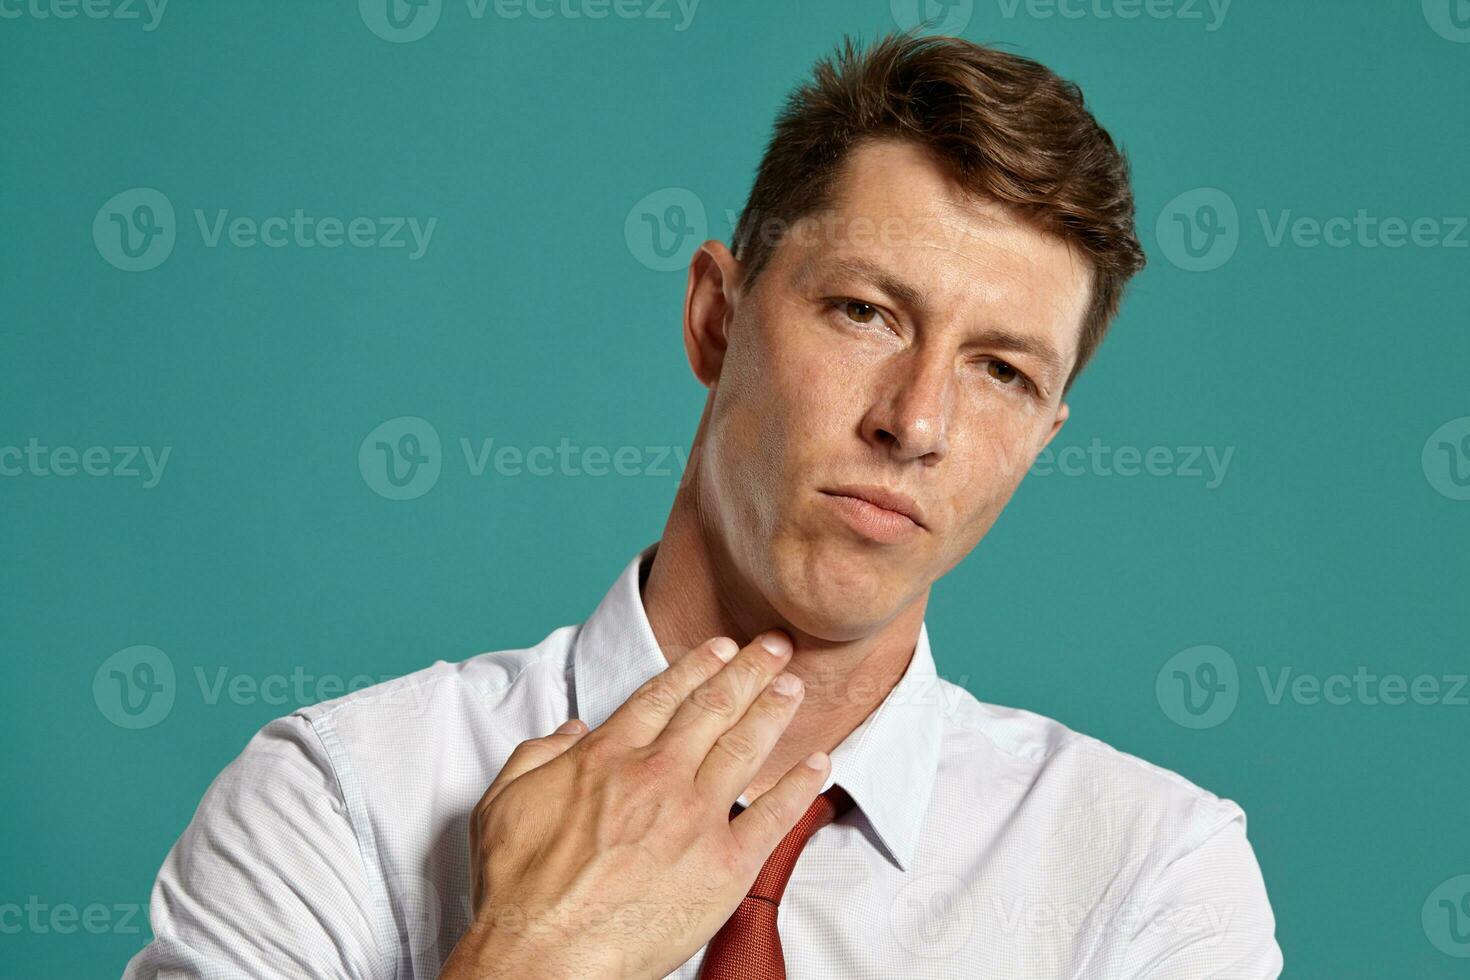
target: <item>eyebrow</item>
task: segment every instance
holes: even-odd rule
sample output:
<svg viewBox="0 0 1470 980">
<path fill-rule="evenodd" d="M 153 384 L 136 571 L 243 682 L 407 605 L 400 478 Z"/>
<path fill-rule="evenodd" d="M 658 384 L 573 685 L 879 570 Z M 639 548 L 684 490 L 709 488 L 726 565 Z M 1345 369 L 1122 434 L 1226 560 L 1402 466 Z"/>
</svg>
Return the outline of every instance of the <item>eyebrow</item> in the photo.
<svg viewBox="0 0 1470 980">
<path fill-rule="evenodd" d="M 860 257 L 840 257 L 807 262 L 799 269 L 796 277 L 798 284 L 806 284 L 820 272 L 849 276 L 872 284 L 905 306 L 922 311 L 928 306 L 921 292 L 876 263 Z M 1056 376 L 1061 376 L 1065 367 L 1062 355 L 1046 342 L 1002 327 L 990 327 L 973 336 L 976 343 L 1027 355 L 1039 361 Z"/>
<path fill-rule="evenodd" d="M 927 304 L 919 291 L 874 262 L 858 257 L 841 257 L 806 262 L 799 271 L 797 279 L 801 283 L 807 283 L 820 272 L 844 275 L 871 283 L 904 305 L 920 310 L 927 309 Z"/>
</svg>

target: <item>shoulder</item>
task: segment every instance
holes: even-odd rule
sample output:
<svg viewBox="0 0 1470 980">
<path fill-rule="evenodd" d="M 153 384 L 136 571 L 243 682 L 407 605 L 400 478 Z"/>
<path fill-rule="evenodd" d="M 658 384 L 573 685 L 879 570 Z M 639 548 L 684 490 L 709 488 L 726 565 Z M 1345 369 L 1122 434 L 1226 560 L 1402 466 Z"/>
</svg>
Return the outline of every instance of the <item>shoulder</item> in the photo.
<svg viewBox="0 0 1470 980">
<path fill-rule="evenodd" d="M 209 795 L 226 799 L 248 794 L 262 805 L 298 812 L 334 810 L 359 834 L 367 833 L 370 812 L 377 806 L 400 806 L 407 799 L 437 806 L 478 795 L 517 743 L 554 728 L 565 716 L 568 693 L 568 655 L 576 627 L 561 627 L 531 647 L 488 652 L 457 663 L 439 661 L 420 670 L 300 709 L 263 726 L 215 781 Z"/>
<path fill-rule="evenodd" d="M 135 962 L 132 975 L 143 976 L 157 963 L 228 965 L 243 976 L 390 976 L 397 937 L 414 928 L 412 900 L 450 879 L 426 864 L 426 853 L 464 854 L 464 816 L 517 743 L 564 718 L 567 691 L 566 664 L 575 627 L 562 627 L 530 648 L 495 651 L 458 663 L 439 662 L 413 673 L 304 708 L 265 724 L 213 781 L 159 874 L 152 914 L 156 941 Z M 295 924 L 280 944 L 282 922 Z"/>
<path fill-rule="evenodd" d="M 945 680 L 946 752 L 961 768 L 985 758 L 992 767 L 999 766 L 1042 786 L 1054 786 L 1063 795 L 1078 795 L 1092 801 L 1108 801 L 1156 814 L 1159 820 L 1178 822 L 1193 829 L 1190 836 L 1204 835 L 1228 821 L 1244 819 L 1243 811 L 1234 801 L 1220 797 L 1183 776 L 1071 728 L 1057 720 L 1027 710 L 981 702 L 964 689 Z"/>
<path fill-rule="evenodd" d="M 945 730 L 940 765 L 941 781 L 952 820 L 980 805 L 1005 815 L 995 844 L 1043 883 L 1063 883 L 1065 894 L 1046 895 L 1063 907 L 1070 901 L 1115 923 L 1125 937 L 1130 976 L 1154 968 L 1159 976 L 1198 976 L 1205 961 L 1221 968 L 1218 975 L 1265 977 L 1279 974 L 1282 955 L 1274 938 L 1274 918 L 1257 858 L 1246 836 L 1246 815 L 1241 807 L 1182 776 L 1034 712 L 980 702 L 961 688 L 946 681 Z"/>
<path fill-rule="evenodd" d="M 420 670 L 300 709 L 295 714 L 318 733 L 331 751 L 338 744 L 393 750 L 423 750 L 423 739 L 436 742 L 474 736 L 493 722 L 499 727 L 521 723 L 535 728 L 546 705 L 564 704 L 569 690 L 570 648 L 577 626 L 558 627 L 534 646 L 486 652 L 460 662 L 438 661 Z"/>
</svg>

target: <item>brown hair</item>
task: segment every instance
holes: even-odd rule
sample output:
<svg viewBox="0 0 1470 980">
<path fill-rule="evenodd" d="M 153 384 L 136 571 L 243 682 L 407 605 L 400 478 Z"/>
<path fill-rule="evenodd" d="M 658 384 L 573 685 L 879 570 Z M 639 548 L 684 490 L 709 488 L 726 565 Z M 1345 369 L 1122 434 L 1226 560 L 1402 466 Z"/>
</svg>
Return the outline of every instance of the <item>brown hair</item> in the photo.
<svg viewBox="0 0 1470 980">
<path fill-rule="evenodd" d="M 859 140 L 896 137 L 917 142 L 948 164 L 963 187 L 1010 204 L 1041 228 L 1080 248 L 1091 262 L 1095 277 L 1068 389 L 1097 348 L 1119 307 L 1126 283 L 1147 261 L 1133 229 L 1134 209 L 1127 159 L 1086 108 L 1081 90 L 1036 61 L 949 36 L 918 37 L 907 33 L 885 36 L 864 53 L 848 37 L 833 57 L 817 61 L 811 82 L 793 91 L 781 112 L 735 232 L 732 250 L 753 282 L 779 240 L 763 230 L 784 227 L 830 205 L 835 182 L 847 153 Z"/>
</svg>

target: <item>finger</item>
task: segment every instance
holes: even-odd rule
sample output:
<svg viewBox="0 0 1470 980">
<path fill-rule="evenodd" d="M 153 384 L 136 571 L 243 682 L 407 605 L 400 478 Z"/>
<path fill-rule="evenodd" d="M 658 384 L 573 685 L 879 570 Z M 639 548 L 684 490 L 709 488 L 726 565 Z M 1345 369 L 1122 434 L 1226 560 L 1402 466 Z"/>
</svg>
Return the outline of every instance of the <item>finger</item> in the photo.
<svg viewBox="0 0 1470 980">
<path fill-rule="evenodd" d="M 684 699 L 658 739 L 672 751 L 702 761 L 708 754 L 716 740 L 742 718 L 750 706 L 769 683 L 786 665 L 792 653 L 792 642 L 782 631 L 772 630 L 763 634 L 744 648 L 720 671 L 700 685 Z"/>
<path fill-rule="evenodd" d="M 702 795 L 714 796 L 727 807 L 736 800 L 756 775 L 796 712 L 804 693 L 803 685 L 795 674 L 783 671 L 764 689 L 739 721 L 716 739 L 694 779 Z"/>
<path fill-rule="evenodd" d="M 830 768 L 830 757 L 825 753 L 818 752 L 793 765 L 772 788 L 765 792 L 730 822 L 731 832 L 749 861 L 758 869 L 805 813 L 822 789 Z"/>
<path fill-rule="evenodd" d="M 482 797 L 480 807 L 487 806 L 504 787 L 516 778 L 557 758 L 580 740 L 588 731 L 586 724 L 579 719 L 569 719 L 549 735 L 524 741 L 517 746 Z"/>
<path fill-rule="evenodd" d="M 738 643 L 727 637 L 714 637 L 683 655 L 669 667 L 642 685 L 598 727 L 598 733 L 616 738 L 622 745 L 645 746 L 660 735 L 685 699 L 711 677 L 719 673 L 739 651 Z"/>
</svg>

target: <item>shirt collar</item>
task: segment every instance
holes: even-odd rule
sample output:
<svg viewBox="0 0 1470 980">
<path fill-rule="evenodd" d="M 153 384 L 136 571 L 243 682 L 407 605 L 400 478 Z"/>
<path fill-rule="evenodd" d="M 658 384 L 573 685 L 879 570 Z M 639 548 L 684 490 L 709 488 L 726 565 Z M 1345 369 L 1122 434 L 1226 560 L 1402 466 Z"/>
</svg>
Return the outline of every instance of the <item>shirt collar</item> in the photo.
<svg viewBox="0 0 1470 980">
<path fill-rule="evenodd" d="M 849 792 L 881 848 L 901 870 L 910 866 L 937 772 L 942 722 L 937 676 L 925 624 L 921 624 L 914 652 L 903 676 L 879 706 L 831 752 L 832 768 L 826 788 L 836 783 Z M 632 559 L 576 635 L 572 649 L 575 713 L 592 729 L 602 724 L 641 684 L 668 667 L 645 614 L 640 592 L 641 571 L 659 547 L 655 541 Z"/>
</svg>

